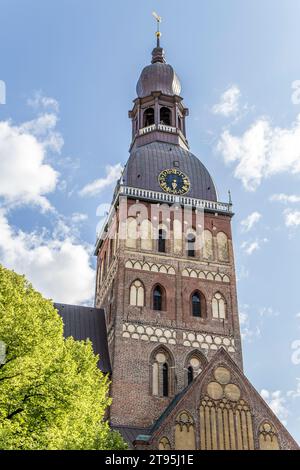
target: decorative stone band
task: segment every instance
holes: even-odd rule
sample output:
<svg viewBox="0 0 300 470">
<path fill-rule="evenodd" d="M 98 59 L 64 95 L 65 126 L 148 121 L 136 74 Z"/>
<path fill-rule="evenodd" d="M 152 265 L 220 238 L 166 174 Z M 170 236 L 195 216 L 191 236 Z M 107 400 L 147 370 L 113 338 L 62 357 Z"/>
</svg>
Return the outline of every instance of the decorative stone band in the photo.
<svg viewBox="0 0 300 470">
<path fill-rule="evenodd" d="M 172 329 L 168 329 L 152 327 L 144 325 L 144 326 L 136 324 L 128 323 L 123 323 L 123 332 L 122 336 L 125 338 L 130 338 L 138 340 L 163 343 L 166 344 L 171 344 L 175 345 L 177 343 L 176 338 L 176 331 Z"/>
<path fill-rule="evenodd" d="M 163 273 L 173 275 L 175 275 L 175 269 L 171 266 L 160 264 L 145 262 L 145 263 L 138 261 L 132 260 L 128 260 L 125 265 L 125 267 L 131 269 L 148 271 L 153 272 Z"/>
<path fill-rule="evenodd" d="M 176 334 L 176 330 L 137 324 L 128 322 L 124 322 L 123 325 L 123 330 L 122 335 L 124 338 L 128 338 L 145 341 L 155 342 L 174 345 L 178 343 L 178 339 Z M 234 339 L 229 337 L 219 335 L 201 334 L 190 332 L 183 332 L 183 346 L 192 347 L 199 349 L 203 349 L 205 352 L 217 350 L 222 346 L 230 353 L 235 353 L 235 346 Z"/>
<path fill-rule="evenodd" d="M 183 345 L 187 347 L 201 348 L 207 352 L 210 351 L 216 351 L 222 346 L 230 353 L 235 353 L 235 346 L 234 339 L 227 336 L 216 335 L 206 334 L 201 334 L 193 332 L 183 332 Z"/>
<path fill-rule="evenodd" d="M 200 271 L 192 269 L 187 268 L 182 271 L 182 276 L 187 277 L 196 278 L 214 281 L 228 283 L 230 282 L 230 278 L 225 274 L 220 273 L 216 272 L 204 271 Z"/>
</svg>

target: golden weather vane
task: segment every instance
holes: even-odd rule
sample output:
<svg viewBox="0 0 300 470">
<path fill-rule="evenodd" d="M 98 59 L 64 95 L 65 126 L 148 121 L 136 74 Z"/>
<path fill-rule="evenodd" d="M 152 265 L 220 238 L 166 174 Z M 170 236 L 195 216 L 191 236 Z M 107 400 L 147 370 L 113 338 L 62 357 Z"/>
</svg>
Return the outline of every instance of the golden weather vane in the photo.
<svg viewBox="0 0 300 470">
<path fill-rule="evenodd" d="M 157 47 L 160 47 L 160 39 L 161 35 L 160 28 L 160 24 L 162 21 L 162 17 L 161 17 L 154 11 L 153 10 L 152 14 L 155 19 L 157 23 L 157 29 L 156 33 L 157 41 Z"/>
</svg>

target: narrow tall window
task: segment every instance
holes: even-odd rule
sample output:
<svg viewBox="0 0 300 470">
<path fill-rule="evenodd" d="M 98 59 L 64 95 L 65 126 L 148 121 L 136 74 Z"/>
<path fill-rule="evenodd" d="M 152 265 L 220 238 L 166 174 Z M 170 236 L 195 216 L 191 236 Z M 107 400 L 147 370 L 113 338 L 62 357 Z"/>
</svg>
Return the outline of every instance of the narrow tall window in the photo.
<svg viewBox="0 0 300 470">
<path fill-rule="evenodd" d="M 169 396 L 169 368 L 167 363 L 164 363 L 163 365 L 162 372 L 163 378 L 162 382 L 163 388 L 163 396 L 165 397 Z"/>
<path fill-rule="evenodd" d="M 158 251 L 162 253 L 165 253 L 166 251 L 166 234 L 164 230 L 160 229 L 159 231 L 158 246 Z"/>
<path fill-rule="evenodd" d="M 201 307 L 201 295 L 199 292 L 195 292 L 192 296 L 192 315 L 195 317 L 200 317 L 202 316 Z"/>
<path fill-rule="evenodd" d="M 194 235 L 193 234 L 189 234 L 187 238 L 187 253 L 188 257 L 195 257 L 195 243 L 196 239 Z"/>
<path fill-rule="evenodd" d="M 105 279 L 107 272 L 107 257 L 106 252 L 105 252 L 103 260 L 103 276 Z"/>
<path fill-rule="evenodd" d="M 194 377 L 194 371 L 192 366 L 189 366 L 188 369 L 188 386 L 192 381 L 193 383 Z"/>
<path fill-rule="evenodd" d="M 162 310 L 163 304 L 163 292 L 161 287 L 160 286 L 156 286 L 153 292 L 153 310 L 160 311 Z"/>
</svg>

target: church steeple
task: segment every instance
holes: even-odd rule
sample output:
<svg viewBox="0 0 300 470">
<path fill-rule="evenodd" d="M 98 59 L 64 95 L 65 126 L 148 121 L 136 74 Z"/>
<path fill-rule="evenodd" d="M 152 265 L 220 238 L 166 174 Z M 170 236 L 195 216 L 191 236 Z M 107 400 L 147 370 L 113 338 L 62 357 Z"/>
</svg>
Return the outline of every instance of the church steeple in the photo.
<svg viewBox="0 0 300 470">
<path fill-rule="evenodd" d="M 164 50 L 161 46 L 160 41 L 161 34 L 159 28 L 159 24 L 162 19 L 155 14 L 157 20 L 158 28 L 156 33 L 157 41 L 156 47 L 152 50 L 152 57 L 151 64 L 144 68 L 139 78 L 136 89 L 137 93 L 137 97 L 134 101 L 134 108 L 129 112 L 129 116 L 132 120 L 132 139 L 131 148 L 138 147 L 154 142 L 164 142 L 178 145 L 187 150 L 189 148 L 186 136 L 185 119 L 188 114 L 188 109 L 184 106 L 182 97 L 180 96 L 181 90 L 181 86 L 179 78 L 171 65 L 167 64 Z"/>
</svg>

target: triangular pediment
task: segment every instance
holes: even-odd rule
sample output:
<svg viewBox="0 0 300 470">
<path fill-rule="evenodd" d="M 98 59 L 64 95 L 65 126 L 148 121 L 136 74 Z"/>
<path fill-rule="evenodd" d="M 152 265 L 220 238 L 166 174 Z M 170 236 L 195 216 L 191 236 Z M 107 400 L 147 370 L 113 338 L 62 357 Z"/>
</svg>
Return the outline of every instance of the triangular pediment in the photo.
<svg viewBox="0 0 300 470">
<path fill-rule="evenodd" d="M 151 447 L 164 449 L 234 450 L 248 450 L 263 449 L 270 450 L 299 449 L 297 444 L 282 424 L 236 364 L 225 350 L 221 348 L 197 378 L 182 393 L 177 396 L 153 426 L 149 443 Z"/>
</svg>

